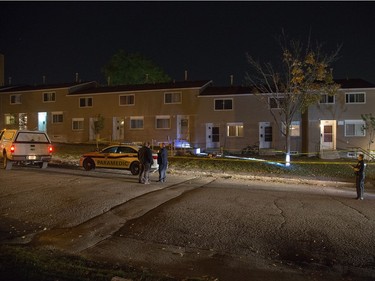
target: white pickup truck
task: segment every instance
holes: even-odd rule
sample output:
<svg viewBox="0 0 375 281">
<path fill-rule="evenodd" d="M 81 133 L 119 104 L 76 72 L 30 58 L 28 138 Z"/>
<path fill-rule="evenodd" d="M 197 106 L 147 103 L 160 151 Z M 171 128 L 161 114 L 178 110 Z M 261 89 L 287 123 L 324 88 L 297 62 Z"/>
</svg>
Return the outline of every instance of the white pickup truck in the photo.
<svg viewBox="0 0 375 281">
<path fill-rule="evenodd" d="M 3 168 L 8 170 L 12 168 L 13 163 L 38 164 L 42 168 L 46 168 L 51 160 L 53 148 L 50 140 L 46 132 L 40 131 L 14 130 L 1 130 L 0 137 L 0 145 L 1 151 L 0 156 L 3 160 Z"/>
</svg>

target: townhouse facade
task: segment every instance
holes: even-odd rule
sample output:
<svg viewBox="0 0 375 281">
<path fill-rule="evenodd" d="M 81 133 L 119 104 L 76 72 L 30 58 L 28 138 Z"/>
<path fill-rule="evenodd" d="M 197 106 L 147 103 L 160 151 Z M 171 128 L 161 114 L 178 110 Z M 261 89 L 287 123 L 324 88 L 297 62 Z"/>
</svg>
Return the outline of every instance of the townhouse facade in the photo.
<svg viewBox="0 0 375 281">
<path fill-rule="evenodd" d="M 204 151 L 228 151 L 236 154 L 249 145 L 258 145 L 260 152 L 284 153 L 285 149 L 285 140 L 281 130 L 281 122 L 272 117 L 270 110 L 280 110 L 276 108 L 269 109 L 248 87 L 215 87 L 210 79 L 203 81 L 185 81 L 169 83 L 119 86 L 101 86 L 94 82 L 77 83 L 57 85 L 25 86 L 0 86 L 0 128 L 36 129 L 46 131 L 53 142 L 72 143 L 84 143 L 93 142 L 98 139 L 103 143 L 120 142 L 139 142 L 149 141 L 156 145 L 161 142 L 166 142 L 179 147 L 188 147 L 199 148 Z M 364 124 L 360 114 L 374 113 L 375 105 L 375 85 L 360 79 L 336 80 L 342 86 L 335 96 L 328 96 L 323 93 L 320 103 L 311 106 L 305 114 L 298 114 L 292 122 L 291 149 L 294 154 L 305 154 L 310 156 L 321 155 L 328 151 L 341 151 L 348 155 L 357 148 L 367 149 L 369 141 L 368 136 L 362 128 Z M 94 126 L 100 118 L 104 123 L 103 129 L 97 134 Z"/>
</svg>

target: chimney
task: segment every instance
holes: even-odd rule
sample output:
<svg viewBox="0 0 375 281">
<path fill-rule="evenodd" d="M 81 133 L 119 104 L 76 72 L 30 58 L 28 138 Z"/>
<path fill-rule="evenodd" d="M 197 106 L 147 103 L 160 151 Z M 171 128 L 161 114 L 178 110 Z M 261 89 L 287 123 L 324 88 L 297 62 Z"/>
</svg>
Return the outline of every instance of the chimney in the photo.
<svg viewBox="0 0 375 281">
<path fill-rule="evenodd" d="M 46 84 L 46 77 L 47 76 L 43 75 L 43 84 Z"/>
<path fill-rule="evenodd" d="M 79 75 L 77 72 L 75 75 L 76 79 L 75 77 L 75 82 L 78 83 L 79 81 Z"/>
<path fill-rule="evenodd" d="M 232 75 L 230 75 L 230 85 L 233 86 L 233 80 L 234 76 Z"/>
<path fill-rule="evenodd" d="M 9 77 L 9 83 L 7 84 L 11 85 L 12 83 L 12 77 Z"/>
<path fill-rule="evenodd" d="M 110 86 L 111 82 L 111 78 L 112 77 L 108 76 L 107 81 L 107 85 Z"/>
<path fill-rule="evenodd" d="M 188 79 L 188 72 L 189 71 L 185 70 L 185 81 L 189 80 Z"/>
</svg>

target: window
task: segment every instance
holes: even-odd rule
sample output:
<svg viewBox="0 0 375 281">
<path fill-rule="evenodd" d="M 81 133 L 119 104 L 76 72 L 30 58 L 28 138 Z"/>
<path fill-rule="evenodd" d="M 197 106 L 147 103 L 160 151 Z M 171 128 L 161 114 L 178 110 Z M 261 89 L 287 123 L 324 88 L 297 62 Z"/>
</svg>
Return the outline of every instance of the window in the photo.
<svg viewBox="0 0 375 281">
<path fill-rule="evenodd" d="M 345 120 L 345 136 L 365 136 L 365 130 L 363 129 L 365 125 L 365 122 L 362 120 Z"/>
<path fill-rule="evenodd" d="M 82 131 L 84 128 L 84 118 L 73 118 L 72 121 L 72 130 L 75 131 Z"/>
<path fill-rule="evenodd" d="M 56 96 L 55 92 L 47 92 L 43 93 L 43 102 L 55 102 Z"/>
<path fill-rule="evenodd" d="M 156 116 L 156 129 L 170 129 L 171 126 L 170 125 L 171 121 L 170 123 L 170 116 Z"/>
<path fill-rule="evenodd" d="M 144 127 L 144 117 L 142 116 L 133 116 L 135 117 L 130 117 L 130 128 L 133 129 L 143 129 Z"/>
<path fill-rule="evenodd" d="M 358 103 L 362 104 L 366 102 L 365 99 L 365 93 L 346 93 L 346 104 L 358 104 Z"/>
<path fill-rule="evenodd" d="M 135 103 L 135 96 L 133 95 L 120 95 L 119 98 L 119 105 L 121 106 L 125 106 L 134 105 Z"/>
<path fill-rule="evenodd" d="M 319 102 L 321 104 L 334 104 L 335 102 L 335 96 L 332 96 L 327 94 L 323 94 L 322 93 L 321 98 Z"/>
<path fill-rule="evenodd" d="M 52 112 L 52 123 L 54 124 L 59 123 L 63 123 L 63 112 Z"/>
<path fill-rule="evenodd" d="M 300 121 L 292 121 L 290 127 L 290 136 L 295 137 L 299 137 L 300 135 Z M 284 123 L 283 122 L 282 127 L 283 132 L 285 135 L 285 127 L 286 127 Z"/>
<path fill-rule="evenodd" d="M 21 94 L 14 94 L 16 95 L 11 95 L 10 98 L 10 104 L 21 104 L 22 102 L 21 98 Z"/>
<path fill-rule="evenodd" d="M 17 124 L 16 122 L 17 118 L 16 115 L 12 114 L 6 114 L 4 115 L 5 119 L 5 125 L 13 125 Z"/>
<path fill-rule="evenodd" d="M 93 101 L 92 97 L 88 97 L 84 98 L 80 98 L 79 101 L 79 107 L 92 107 L 93 103 Z"/>
<path fill-rule="evenodd" d="M 243 123 L 227 123 L 227 136 L 230 137 L 243 137 Z"/>
<path fill-rule="evenodd" d="M 214 102 L 215 110 L 232 110 L 233 108 L 233 100 L 231 99 L 215 99 Z"/>
<path fill-rule="evenodd" d="M 285 98 L 269 98 L 269 105 L 271 109 L 278 109 L 282 107 L 285 102 Z"/>
<path fill-rule="evenodd" d="M 182 102 L 182 93 L 180 92 L 172 92 L 168 93 L 165 93 L 164 100 L 165 104 L 177 104 Z"/>
</svg>

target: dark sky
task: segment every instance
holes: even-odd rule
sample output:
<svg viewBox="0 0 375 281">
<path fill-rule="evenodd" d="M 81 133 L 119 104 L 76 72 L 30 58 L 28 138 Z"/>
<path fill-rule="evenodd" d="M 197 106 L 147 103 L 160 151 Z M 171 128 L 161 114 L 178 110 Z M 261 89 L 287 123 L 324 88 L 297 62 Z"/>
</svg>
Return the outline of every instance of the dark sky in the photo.
<svg viewBox="0 0 375 281">
<path fill-rule="evenodd" d="M 339 60 L 333 64 L 334 78 L 361 78 L 375 84 L 375 2 L 269 2 L 265 1 L 257 2 L 213 2 L 168 2 L 45 2 L 0 2 L 0 51 L 5 57 L 5 83 L 12 76 L 12 84 L 42 84 L 44 74 L 48 84 L 74 81 L 76 72 L 83 81 L 95 80 L 101 83 L 106 81 L 101 70 L 113 54 L 120 49 L 130 52 L 138 52 L 150 59 L 175 80 L 184 80 L 184 70 L 188 70 L 188 80 L 213 80 L 216 86 L 229 85 L 230 75 L 234 75 L 234 83 L 238 85 L 243 83 L 245 72 L 250 69 L 244 54 L 248 53 L 263 62 L 272 62 L 279 59 L 280 49 L 275 39 L 283 28 L 289 37 L 305 42 L 310 32 L 312 40 L 324 43 L 324 52 L 331 53 L 342 43 Z"/>
</svg>

